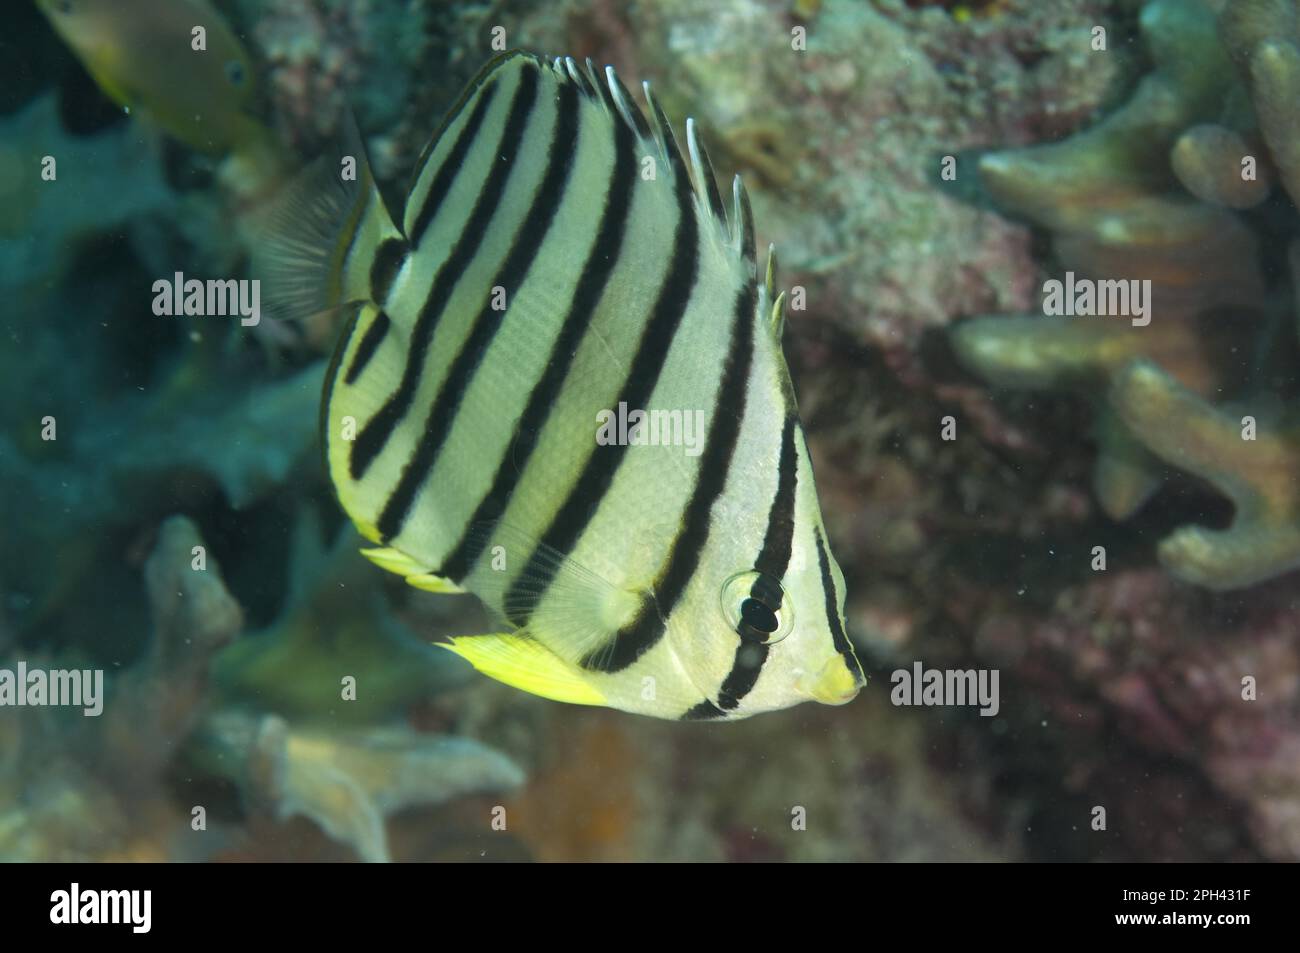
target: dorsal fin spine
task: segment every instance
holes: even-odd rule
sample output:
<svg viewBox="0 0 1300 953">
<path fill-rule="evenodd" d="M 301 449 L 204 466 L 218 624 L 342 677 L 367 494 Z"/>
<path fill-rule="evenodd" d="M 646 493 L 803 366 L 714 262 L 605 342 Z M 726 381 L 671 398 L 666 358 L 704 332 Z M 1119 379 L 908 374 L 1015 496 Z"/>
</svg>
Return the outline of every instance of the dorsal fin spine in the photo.
<svg viewBox="0 0 1300 953">
<path fill-rule="evenodd" d="M 713 168 L 694 119 L 688 118 L 686 124 L 688 149 L 697 193 L 702 203 L 720 227 L 723 241 L 731 242 L 731 236 L 727 218 L 717 186 Z"/>
<path fill-rule="evenodd" d="M 754 226 L 751 205 L 741 177 L 738 173 L 733 179 L 732 241 L 739 253 L 748 264 L 751 274 L 756 274 Z"/>
<path fill-rule="evenodd" d="M 643 81 L 642 86 L 651 117 L 651 125 L 655 141 L 662 155 L 669 165 L 675 177 L 686 177 L 685 182 L 689 182 L 689 176 L 670 124 L 655 97 L 648 81 Z"/>
<path fill-rule="evenodd" d="M 753 217 L 748 195 L 740 175 L 734 176 L 730 214 L 721 197 L 713 166 L 696 121 L 689 117 L 686 122 L 686 158 L 677 143 L 672 128 L 648 81 L 641 83 L 647 108 L 644 112 L 623 84 L 612 66 L 605 66 L 602 84 L 591 59 L 585 60 L 585 70 L 570 58 L 562 61 L 569 77 L 585 88 L 590 83 L 590 93 L 600 95 L 610 112 L 619 118 L 640 138 L 654 143 L 661 159 L 671 169 L 674 176 L 686 176 L 701 210 L 717 229 L 720 241 L 733 250 L 745 265 L 751 280 L 757 280 Z M 774 291 L 766 301 L 772 302 Z"/>
<path fill-rule="evenodd" d="M 785 317 L 784 308 L 786 295 L 784 291 L 778 292 L 776 288 L 777 272 L 777 257 L 774 243 L 769 245 L 767 262 L 764 280 L 760 290 L 760 302 L 770 302 L 770 323 L 774 336 L 779 343 L 782 337 Z M 762 304 L 760 304 L 760 314 L 762 314 Z"/>
<path fill-rule="evenodd" d="M 645 139 L 655 138 L 646 120 L 644 115 L 632 99 L 629 92 L 618 77 L 612 66 L 606 66 L 605 73 L 609 92 L 614 106 L 627 125 L 637 132 L 639 136 Z"/>
</svg>

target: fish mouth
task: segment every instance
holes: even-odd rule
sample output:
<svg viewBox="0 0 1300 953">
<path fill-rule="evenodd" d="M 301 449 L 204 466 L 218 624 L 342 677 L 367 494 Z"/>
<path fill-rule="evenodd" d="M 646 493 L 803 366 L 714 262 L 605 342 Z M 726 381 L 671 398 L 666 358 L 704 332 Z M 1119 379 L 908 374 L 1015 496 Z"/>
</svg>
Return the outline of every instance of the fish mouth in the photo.
<svg viewBox="0 0 1300 953">
<path fill-rule="evenodd" d="M 819 703 L 836 706 L 843 705 L 851 701 L 856 697 L 864 683 L 849 667 L 841 656 L 837 655 L 824 664 L 816 674 L 799 678 L 795 687 L 803 694 Z"/>
</svg>

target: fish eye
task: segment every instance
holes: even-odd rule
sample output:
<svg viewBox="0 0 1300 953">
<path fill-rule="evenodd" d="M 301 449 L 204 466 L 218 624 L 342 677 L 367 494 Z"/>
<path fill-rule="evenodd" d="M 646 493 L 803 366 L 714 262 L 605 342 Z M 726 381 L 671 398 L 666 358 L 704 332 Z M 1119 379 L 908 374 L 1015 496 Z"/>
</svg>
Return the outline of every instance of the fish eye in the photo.
<svg viewBox="0 0 1300 953">
<path fill-rule="evenodd" d="M 225 67 L 226 75 L 231 84 L 237 87 L 242 86 L 245 80 L 245 71 L 243 65 L 237 61 L 233 60 L 226 63 Z"/>
<path fill-rule="evenodd" d="M 769 645 L 780 641 L 789 635 L 793 625 L 793 606 L 786 600 L 783 588 L 772 576 L 755 571 L 734 574 L 724 583 L 721 592 L 721 608 L 729 626 L 745 642 Z"/>
<path fill-rule="evenodd" d="M 74 7 L 73 0 L 55 0 L 54 6 L 58 13 L 66 15 L 73 13 Z"/>
</svg>

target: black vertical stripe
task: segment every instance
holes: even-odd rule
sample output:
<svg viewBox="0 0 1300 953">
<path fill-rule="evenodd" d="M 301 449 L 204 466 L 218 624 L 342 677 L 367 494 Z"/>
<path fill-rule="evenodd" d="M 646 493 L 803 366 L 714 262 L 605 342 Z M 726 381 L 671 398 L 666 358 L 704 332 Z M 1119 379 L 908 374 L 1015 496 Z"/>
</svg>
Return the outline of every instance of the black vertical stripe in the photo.
<svg viewBox="0 0 1300 953">
<path fill-rule="evenodd" d="M 697 704 L 680 717 L 683 721 L 695 721 L 712 720 L 726 717 L 726 712 L 719 708 L 707 699 Z"/>
<path fill-rule="evenodd" d="M 754 286 L 748 285 L 738 293 L 733 310 L 728 355 L 715 402 L 714 419 L 706 439 L 706 447 L 698 468 L 696 483 L 683 515 L 681 528 L 670 549 L 668 559 L 653 588 L 655 599 L 644 602 L 634 621 L 617 632 L 608 644 L 589 654 L 581 663 L 586 668 L 612 673 L 626 669 L 659 641 L 665 630 L 666 623 L 698 567 L 709 536 L 712 507 L 724 489 L 739 436 L 747 402 L 747 389 L 754 348 Z"/>
<path fill-rule="evenodd" d="M 770 650 L 770 646 L 746 642 L 738 648 L 732 667 L 720 688 L 717 704 L 707 699 L 699 703 L 682 715 L 682 720 L 708 720 L 726 717 L 727 712 L 734 710 L 755 684 Z M 826 596 L 825 607 L 835 649 L 843 657 L 848 668 L 859 679 L 863 678 L 863 672 L 839 619 L 838 606 L 838 595 L 830 569 L 829 558 L 820 529 L 814 527 L 823 590 Z M 769 518 L 769 532 L 774 522 L 770 513 Z"/>
<path fill-rule="evenodd" d="M 388 238 L 381 243 L 376 251 L 369 274 L 371 300 L 382 307 L 386 302 L 392 283 L 404 263 L 409 247 L 403 238 Z"/>
<path fill-rule="evenodd" d="M 349 466 L 352 479 L 359 480 L 384 447 L 399 423 L 409 411 L 425 365 L 434 330 L 457 282 L 478 251 L 515 163 L 494 162 L 480 191 L 469 219 L 447 258 L 440 267 L 417 320 L 402 377 L 397 389 L 363 427 L 351 447 Z M 494 154 L 499 156 L 504 148 L 513 148 L 518 142 L 537 92 L 538 72 L 536 65 L 525 65 L 506 123 Z M 494 84 L 484 93 L 486 98 L 495 88 Z"/>
<path fill-rule="evenodd" d="M 818 552 L 819 566 L 825 598 L 825 607 L 835 650 L 840 653 L 850 671 L 860 679 L 864 678 L 864 674 L 840 621 L 838 606 L 838 595 L 830 569 L 829 558 L 820 528 L 814 529 Z"/>
<path fill-rule="evenodd" d="M 345 376 L 345 383 L 351 385 L 362 373 L 383 340 L 390 325 L 390 321 L 386 313 L 380 310 L 363 335 L 354 354 Z"/>
<path fill-rule="evenodd" d="M 399 535 L 420 488 L 428 480 L 439 453 L 455 425 L 459 409 L 490 346 L 504 321 L 509 319 L 509 306 L 503 316 L 486 303 L 476 318 L 468 336 L 439 387 L 416 450 L 406 464 L 396 488 L 386 502 L 376 525 L 384 539 Z M 514 237 L 509 250 L 491 285 L 506 289 L 507 300 L 511 302 L 540 251 L 566 193 L 578 151 L 578 92 L 573 83 L 565 81 L 560 86 L 556 119 L 547 152 L 547 166 L 528 213 Z"/>
<path fill-rule="evenodd" d="M 678 156 L 674 161 L 678 216 L 672 243 L 672 259 L 644 328 L 618 401 L 642 409 L 655 388 L 677 330 L 692 295 L 698 275 L 698 229 L 690 184 Z M 538 599 L 543 596 L 555 572 L 554 561 L 541 553 L 541 546 L 568 556 L 599 506 L 625 456 L 626 446 L 597 447 L 593 445 L 581 472 L 541 538 L 538 550 L 531 554 L 525 568 L 507 594 L 505 604 L 519 604 L 522 594 L 521 583 L 529 586 Z M 509 620 L 520 627 L 526 624 L 526 614 L 517 613 Z"/>
<path fill-rule="evenodd" d="M 417 244 L 438 212 L 462 167 L 465 157 L 473 144 L 483 120 L 493 101 L 500 83 L 492 83 L 483 88 L 474 107 L 430 185 L 412 227 L 409 238 L 412 245 Z"/>
<path fill-rule="evenodd" d="M 614 165 L 595 240 L 584 264 L 560 332 L 551 347 L 543 376 L 533 387 L 514 432 L 514 438 L 500 461 L 490 488 L 462 530 L 461 536 L 437 574 L 458 582 L 468 575 L 487 543 L 487 536 L 473 532 L 476 525 L 498 518 L 504 511 L 537 442 L 530 438 L 541 431 L 563 387 L 582 338 L 609 281 L 620 260 L 634 189 L 637 164 L 634 135 L 624 123 L 614 122 Z M 512 446 L 519 450 L 512 455 Z"/>
<path fill-rule="evenodd" d="M 754 564 L 755 569 L 779 581 L 785 574 L 792 551 L 798 463 L 795 440 L 797 418 L 792 411 L 787 411 L 782 433 L 778 472 L 778 486 L 769 509 L 763 544 Z"/>
<path fill-rule="evenodd" d="M 724 711 L 731 711 L 738 707 L 741 701 L 753 688 L 770 653 L 771 645 L 750 641 L 742 641 L 736 652 L 732 667 L 719 690 L 717 706 Z"/>
<path fill-rule="evenodd" d="M 330 363 L 326 371 L 319 413 L 319 423 L 321 438 L 322 460 L 326 473 L 330 472 L 330 433 L 329 420 L 330 406 L 338 376 L 342 369 L 342 359 L 356 329 L 356 325 L 365 306 L 364 303 L 358 302 L 351 306 L 351 312 L 340 334 L 339 341 L 330 359 Z"/>
<path fill-rule="evenodd" d="M 778 581 L 784 577 L 792 552 L 798 463 L 795 440 L 797 417 L 789 410 L 783 427 L 778 468 L 778 486 L 769 509 L 763 544 L 754 565 L 756 570 Z M 732 666 L 719 689 L 717 706 L 724 711 L 734 710 L 754 687 L 770 652 L 770 645 L 747 640 L 742 635 L 742 641 L 736 650 Z M 761 583 L 756 581 L 750 594 L 758 597 Z M 781 608 L 780 604 L 770 607 L 775 611 Z"/>
</svg>

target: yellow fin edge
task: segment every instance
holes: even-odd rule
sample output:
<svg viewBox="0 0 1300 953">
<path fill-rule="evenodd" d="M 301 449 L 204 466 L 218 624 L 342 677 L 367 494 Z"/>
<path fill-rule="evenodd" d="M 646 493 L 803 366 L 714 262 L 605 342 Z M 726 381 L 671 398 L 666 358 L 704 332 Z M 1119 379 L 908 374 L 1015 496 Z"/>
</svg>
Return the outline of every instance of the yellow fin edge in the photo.
<svg viewBox="0 0 1300 953">
<path fill-rule="evenodd" d="M 407 576 L 406 581 L 409 585 L 422 590 L 437 593 L 449 593 L 456 594 L 465 593 L 464 589 L 444 577 L 425 573 Z"/>
<path fill-rule="evenodd" d="M 410 585 L 423 590 L 438 593 L 464 593 L 465 590 L 448 579 L 428 573 L 425 568 L 403 553 L 391 547 L 360 550 L 362 555 L 384 570 L 403 576 Z"/>
<path fill-rule="evenodd" d="M 534 639 L 520 632 L 456 637 L 445 643 L 435 643 L 469 661 L 480 673 L 523 691 L 556 701 L 581 705 L 604 706 L 608 704 L 605 696 L 591 685 L 580 670 L 560 659 Z"/>
</svg>

